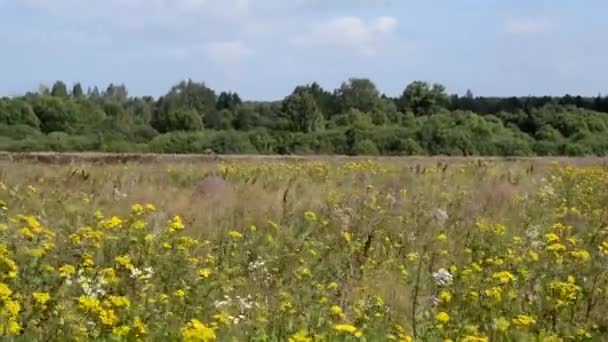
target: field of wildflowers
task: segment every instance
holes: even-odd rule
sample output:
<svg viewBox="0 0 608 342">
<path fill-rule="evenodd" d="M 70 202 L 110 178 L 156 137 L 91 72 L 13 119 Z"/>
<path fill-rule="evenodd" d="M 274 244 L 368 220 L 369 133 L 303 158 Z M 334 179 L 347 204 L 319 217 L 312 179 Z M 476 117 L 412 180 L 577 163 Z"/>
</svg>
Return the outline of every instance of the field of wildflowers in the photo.
<svg viewBox="0 0 608 342">
<path fill-rule="evenodd" d="M 241 162 L 184 164 L 50 165 L 22 162 L 0 162 L 0 336 L 17 341 L 244 341 L 599 341 L 608 339 L 608 168 L 599 165 L 573 166 L 543 163 L 472 160 L 446 164 L 431 160 L 415 163 L 360 161 Z"/>
</svg>

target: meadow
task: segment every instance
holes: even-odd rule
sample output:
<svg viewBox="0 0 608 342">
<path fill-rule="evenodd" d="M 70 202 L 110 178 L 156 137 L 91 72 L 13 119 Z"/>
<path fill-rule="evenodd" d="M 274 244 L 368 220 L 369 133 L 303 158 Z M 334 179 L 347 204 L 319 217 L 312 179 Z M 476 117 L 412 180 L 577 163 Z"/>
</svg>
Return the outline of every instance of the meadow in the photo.
<svg viewBox="0 0 608 342">
<path fill-rule="evenodd" d="M 108 163 L 74 162 L 63 164 L 0 160 L 0 336 L 9 341 L 408 341 L 608 341 L 608 211 L 608 168 L 603 160 L 575 160 L 411 159 L 349 159 L 186 161 Z"/>
</svg>

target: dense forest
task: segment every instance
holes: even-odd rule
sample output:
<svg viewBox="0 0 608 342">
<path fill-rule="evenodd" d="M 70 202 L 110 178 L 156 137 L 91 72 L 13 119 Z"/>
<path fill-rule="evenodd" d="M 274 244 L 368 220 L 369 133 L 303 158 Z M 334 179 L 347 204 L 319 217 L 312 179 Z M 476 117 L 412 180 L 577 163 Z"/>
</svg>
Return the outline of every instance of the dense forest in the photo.
<svg viewBox="0 0 608 342">
<path fill-rule="evenodd" d="M 562 97 L 478 97 L 469 91 L 463 96 L 447 94 L 445 86 L 418 81 L 409 84 L 398 98 L 387 97 L 368 79 L 352 78 L 331 92 L 315 84 L 298 86 L 283 101 L 269 102 L 243 101 L 237 93 L 227 92 L 217 93 L 204 84 L 188 80 L 175 85 L 164 95 L 158 98 L 129 96 L 126 86 L 111 84 L 101 91 L 96 87 L 85 91 L 79 83 L 69 86 L 61 81 L 22 96 L 0 98 L 0 151 L 97 151 L 120 152 L 199 153 L 211 150 L 220 153 L 256 154 L 434 155 L 604 155 L 608 153 L 608 96 L 586 97 L 566 95 Z"/>
</svg>

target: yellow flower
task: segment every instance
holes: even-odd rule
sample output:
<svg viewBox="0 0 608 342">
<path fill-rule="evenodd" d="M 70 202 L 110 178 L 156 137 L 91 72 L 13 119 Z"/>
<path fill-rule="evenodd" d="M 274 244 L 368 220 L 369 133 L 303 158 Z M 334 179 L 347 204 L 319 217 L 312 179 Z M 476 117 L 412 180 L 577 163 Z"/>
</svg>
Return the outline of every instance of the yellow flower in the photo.
<svg viewBox="0 0 608 342">
<path fill-rule="evenodd" d="M 570 254 L 574 260 L 575 259 L 578 262 L 582 263 L 586 262 L 590 260 L 591 256 L 589 252 L 585 250 L 575 250 L 577 251 L 572 251 Z"/>
<path fill-rule="evenodd" d="M 349 232 L 342 232 L 341 237 L 342 235 L 342 237 L 346 242 L 350 243 L 352 238 L 352 234 Z"/>
<path fill-rule="evenodd" d="M 114 284 L 118 282 L 118 278 L 117 278 L 115 270 L 112 268 L 106 268 L 101 271 L 101 274 L 104 280 L 105 281 L 110 284 Z"/>
<path fill-rule="evenodd" d="M 509 328 L 510 324 L 510 323 L 507 319 L 503 317 L 499 317 L 499 318 L 494 319 L 494 325 L 495 329 L 500 330 L 498 331 L 505 332 Z"/>
<path fill-rule="evenodd" d="M 123 224 L 123 220 L 115 215 L 108 220 L 102 222 L 101 224 L 103 228 L 109 229 L 113 229 L 118 228 Z"/>
<path fill-rule="evenodd" d="M 121 296 L 109 296 L 109 300 L 112 305 L 118 308 L 129 308 L 130 306 L 130 301 L 127 297 Z"/>
<path fill-rule="evenodd" d="M 109 309 L 101 309 L 99 313 L 99 318 L 102 324 L 103 324 L 107 326 L 114 326 L 118 321 L 119 320 L 117 316 L 114 311 L 115 310 Z"/>
<path fill-rule="evenodd" d="M 179 289 L 175 291 L 174 295 L 179 298 L 184 298 L 186 294 L 184 290 L 183 289 Z"/>
<path fill-rule="evenodd" d="M 11 321 L 10 319 L 6 328 L 9 334 L 15 336 L 21 334 L 21 327 L 19 323 L 15 320 L 11 319 Z"/>
<path fill-rule="evenodd" d="M 336 317 L 341 318 L 342 318 L 345 316 L 341 307 L 337 305 L 333 305 L 330 309 L 331 314 Z"/>
<path fill-rule="evenodd" d="M 156 207 L 152 204 L 149 203 L 145 205 L 145 209 L 152 212 L 156 211 Z"/>
<path fill-rule="evenodd" d="M 127 336 L 129 333 L 131 329 L 129 326 L 124 325 L 122 326 L 113 328 L 111 333 L 117 336 Z"/>
<path fill-rule="evenodd" d="M 212 316 L 213 319 L 220 325 L 228 326 L 232 324 L 234 322 L 233 321 L 229 315 L 223 312 L 222 312 Z"/>
<path fill-rule="evenodd" d="M 416 262 L 418 259 L 418 254 L 414 252 L 415 253 L 410 253 L 406 256 L 408 260 L 408 261 L 412 262 Z"/>
<path fill-rule="evenodd" d="M 48 301 L 50 301 L 51 297 L 49 293 L 45 292 L 34 292 L 32 295 L 36 303 L 40 305 L 45 306 Z"/>
<path fill-rule="evenodd" d="M 330 291 L 332 291 L 338 289 L 339 286 L 338 285 L 336 282 L 331 282 L 327 285 L 326 289 Z"/>
<path fill-rule="evenodd" d="M 21 306 L 18 301 L 10 300 L 10 299 L 5 302 L 5 307 L 8 312 L 12 317 L 16 317 L 18 315 L 21 310 Z"/>
<path fill-rule="evenodd" d="M 447 234 L 443 233 L 440 234 L 436 237 L 437 241 L 446 241 L 448 238 Z"/>
<path fill-rule="evenodd" d="M 355 326 L 347 324 L 337 324 L 333 326 L 335 331 L 349 333 L 354 335 L 358 330 Z"/>
<path fill-rule="evenodd" d="M 236 240 L 238 239 L 242 239 L 244 236 L 243 234 L 237 231 L 231 230 L 233 231 L 229 231 L 229 233 L 228 233 L 230 237 Z"/>
<path fill-rule="evenodd" d="M 549 233 L 545 235 L 545 238 L 548 244 L 551 244 L 556 242 L 560 240 L 559 236 L 554 233 Z"/>
<path fill-rule="evenodd" d="M 135 317 L 133 325 L 134 330 L 135 330 L 138 335 L 142 335 L 146 333 L 146 329 L 144 324 L 140 317 Z"/>
<path fill-rule="evenodd" d="M 485 292 L 486 296 L 487 296 L 495 300 L 496 301 L 501 301 L 502 299 L 502 289 L 499 287 L 491 287 L 493 288 L 486 289 Z"/>
<path fill-rule="evenodd" d="M 181 329 L 182 335 L 185 342 L 211 342 L 216 341 L 217 338 L 214 329 L 208 327 L 196 319 L 193 319 L 188 323 Z"/>
<path fill-rule="evenodd" d="M 5 283 L 1 283 L 0 281 L 0 299 L 3 301 L 5 301 L 9 299 L 13 292 Z"/>
<path fill-rule="evenodd" d="M 526 328 L 532 326 L 536 324 L 536 320 L 533 317 L 521 314 L 517 316 L 512 320 L 515 325 L 520 328 Z"/>
<path fill-rule="evenodd" d="M 79 304 L 80 308 L 85 310 L 86 311 L 97 312 L 100 308 L 100 303 L 98 299 L 93 297 L 85 296 L 84 295 L 79 297 Z"/>
<path fill-rule="evenodd" d="M 442 311 L 442 312 L 437 313 L 437 314 L 435 317 L 436 321 L 437 321 L 442 324 L 449 322 L 450 318 L 450 317 L 447 313 Z"/>
<path fill-rule="evenodd" d="M 65 264 L 59 268 L 59 272 L 60 276 L 64 278 L 68 278 L 75 274 L 76 271 L 74 266 L 73 266 L 69 264 Z"/>
<path fill-rule="evenodd" d="M 450 303 L 452 299 L 452 295 L 450 291 L 446 290 L 442 290 L 439 295 L 439 297 L 440 303 L 445 304 L 446 304 Z"/>
<path fill-rule="evenodd" d="M 129 270 L 133 269 L 134 267 L 134 265 L 132 263 L 129 255 L 125 255 L 121 256 L 116 256 L 115 259 L 116 263 L 117 263 L 122 266 Z"/>
<path fill-rule="evenodd" d="M 142 205 L 138 204 L 135 204 L 131 206 L 131 210 L 132 214 L 136 215 L 140 215 L 144 213 L 144 208 Z"/>
<path fill-rule="evenodd" d="M 306 330 L 301 330 L 292 335 L 288 338 L 288 342 L 313 342 L 314 340 L 310 337 L 309 336 Z"/>
<path fill-rule="evenodd" d="M 166 303 L 168 302 L 170 297 L 166 294 L 161 294 L 159 297 L 159 301 L 162 303 Z"/>
<path fill-rule="evenodd" d="M 205 279 L 209 277 L 211 274 L 211 270 L 208 268 L 201 268 L 199 271 L 199 275 L 200 277 Z"/>
<path fill-rule="evenodd" d="M 500 284 L 507 284 L 515 280 L 517 280 L 516 279 L 513 274 L 507 271 L 502 271 L 500 272 L 494 273 L 492 277 L 500 282 Z"/>
<path fill-rule="evenodd" d="M 317 216 L 314 212 L 310 211 L 306 211 L 304 214 L 305 219 L 310 222 L 316 222 L 318 220 Z"/>
<path fill-rule="evenodd" d="M 184 229 L 186 227 L 185 226 L 181 217 L 176 215 L 173 218 L 169 223 L 169 228 L 171 232 L 179 231 Z"/>
<path fill-rule="evenodd" d="M 599 247 L 599 249 L 604 255 L 608 255 L 608 241 L 604 241 Z"/>
</svg>

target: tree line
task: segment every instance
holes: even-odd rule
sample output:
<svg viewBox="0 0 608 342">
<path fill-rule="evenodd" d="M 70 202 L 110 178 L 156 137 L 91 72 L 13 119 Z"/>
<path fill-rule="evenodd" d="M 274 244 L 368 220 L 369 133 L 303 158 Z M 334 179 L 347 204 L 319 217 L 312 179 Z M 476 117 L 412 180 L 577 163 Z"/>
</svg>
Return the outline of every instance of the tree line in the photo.
<svg viewBox="0 0 608 342">
<path fill-rule="evenodd" d="M 420 81 L 409 83 L 399 97 L 390 97 L 381 93 L 372 81 L 362 78 L 351 78 L 332 91 L 324 89 L 317 83 L 298 86 L 280 102 L 245 101 L 235 92 L 217 92 L 202 83 L 189 80 L 180 82 L 159 98 L 129 96 L 126 85 L 111 84 L 101 91 L 96 87 L 85 90 L 79 82 L 70 86 L 61 81 L 22 96 L 0 98 L 0 151 L 97 151 L 120 152 L 196 153 L 212 150 L 218 153 L 392 155 L 495 155 L 506 156 L 529 155 L 605 155 L 608 151 L 608 96 L 585 97 L 568 95 L 557 97 L 475 97 L 470 90 L 463 96 L 448 94 L 444 86 Z"/>
</svg>

